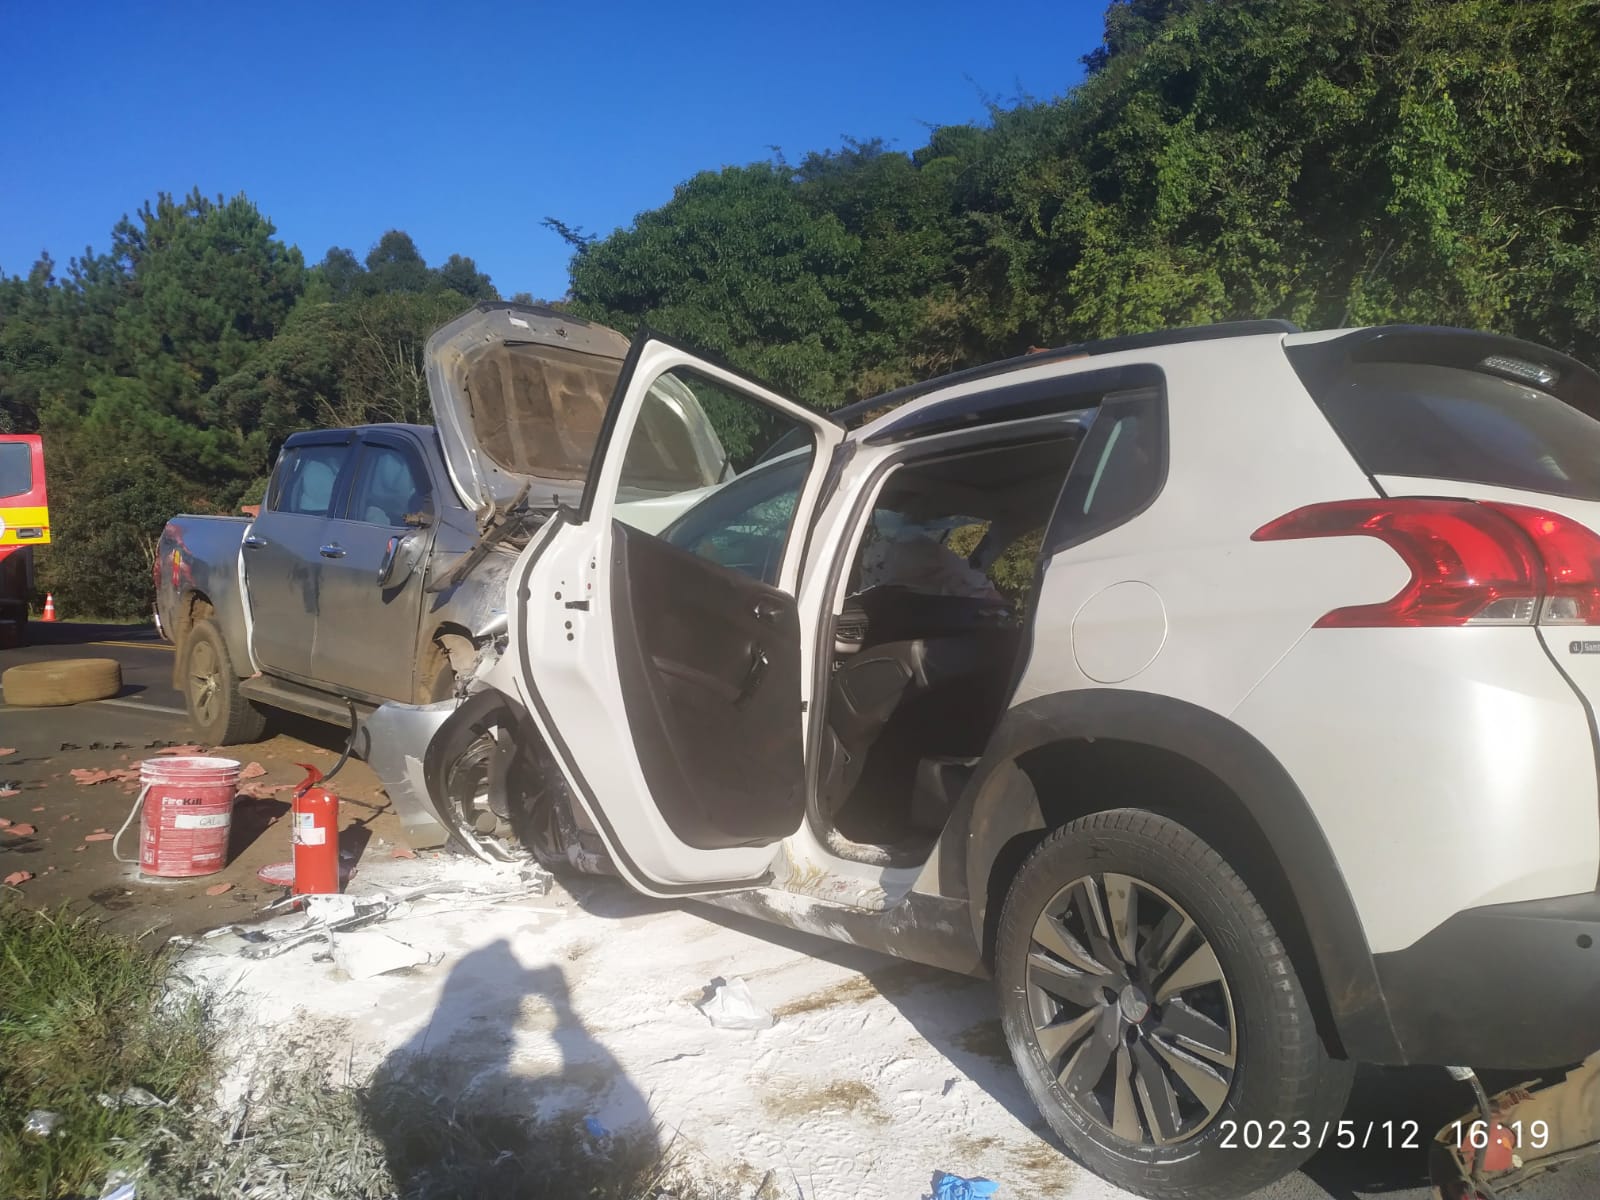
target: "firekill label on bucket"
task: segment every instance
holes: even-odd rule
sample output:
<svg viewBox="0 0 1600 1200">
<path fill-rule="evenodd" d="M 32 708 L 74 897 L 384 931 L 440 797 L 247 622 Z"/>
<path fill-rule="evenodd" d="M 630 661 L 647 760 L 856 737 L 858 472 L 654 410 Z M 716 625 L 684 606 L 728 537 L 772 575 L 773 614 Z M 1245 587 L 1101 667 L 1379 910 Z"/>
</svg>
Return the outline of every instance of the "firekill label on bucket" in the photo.
<svg viewBox="0 0 1600 1200">
<path fill-rule="evenodd" d="M 326 830 L 314 824 L 314 813 L 300 813 L 295 815 L 295 822 L 292 832 L 292 843 L 300 845 L 323 845 L 326 840 Z"/>
</svg>

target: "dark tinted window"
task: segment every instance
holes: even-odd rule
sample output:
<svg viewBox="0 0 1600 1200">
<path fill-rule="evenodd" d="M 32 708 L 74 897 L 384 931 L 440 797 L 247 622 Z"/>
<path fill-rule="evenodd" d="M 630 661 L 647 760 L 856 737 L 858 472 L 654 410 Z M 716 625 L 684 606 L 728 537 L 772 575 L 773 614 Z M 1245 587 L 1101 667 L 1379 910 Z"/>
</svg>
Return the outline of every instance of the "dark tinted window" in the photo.
<svg viewBox="0 0 1600 1200">
<path fill-rule="evenodd" d="M 1463 368 L 1411 362 L 1359 362 L 1347 364 L 1336 377 L 1307 386 L 1360 465 L 1368 474 L 1418 476 L 1600 500 L 1600 422 L 1545 391 L 1511 380 Z"/>
<path fill-rule="evenodd" d="M 274 478 L 272 493 L 267 506 L 273 511 L 303 515 L 324 516 L 328 514 L 334 498 L 338 477 L 349 448 L 343 445 L 312 445 L 286 450 Z"/>
<path fill-rule="evenodd" d="M 0 499 L 28 494 L 33 490 L 31 448 L 29 444 L 21 442 L 0 443 Z"/>
<path fill-rule="evenodd" d="M 408 515 L 432 513 L 427 476 L 420 463 L 400 448 L 386 445 L 364 445 L 346 514 L 348 520 L 402 528 Z"/>
<path fill-rule="evenodd" d="M 1068 473 L 1047 538 L 1050 554 L 1114 528 L 1143 510 L 1158 494 L 1166 478 L 1164 397 L 1161 389 L 1152 387 L 1106 396 Z"/>
</svg>

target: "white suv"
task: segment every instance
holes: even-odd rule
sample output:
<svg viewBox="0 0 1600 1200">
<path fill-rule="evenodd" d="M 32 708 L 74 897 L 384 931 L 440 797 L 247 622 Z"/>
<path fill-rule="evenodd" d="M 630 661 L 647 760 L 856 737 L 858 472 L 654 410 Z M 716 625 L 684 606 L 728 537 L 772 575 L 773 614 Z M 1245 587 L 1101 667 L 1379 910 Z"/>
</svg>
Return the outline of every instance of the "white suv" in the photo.
<svg viewBox="0 0 1600 1200">
<path fill-rule="evenodd" d="M 527 506 L 504 632 L 458 662 L 462 694 L 439 706 L 386 706 L 368 723 L 369 755 L 418 841 L 455 836 L 481 854 L 513 838 L 547 861 L 615 874 L 654 897 L 698 896 L 804 930 L 997 980 L 1006 1038 L 1039 1109 L 1072 1151 L 1117 1185 L 1149 1196 L 1234 1197 L 1293 1169 L 1338 1124 L 1356 1062 L 1554 1069 L 1600 1048 L 1600 796 L 1592 699 L 1600 681 L 1600 377 L 1567 356 L 1500 336 L 1415 326 L 1309 333 L 1276 321 L 1123 338 L 1013 359 L 820 415 L 649 334 L 638 338 L 601 428 L 580 508 Z M 657 533 L 630 524 L 628 478 L 642 478 L 652 384 L 671 373 L 697 394 L 731 454 L 725 479 Z M 560 344 L 560 316 L 533 330 L 525 313 L 515 345 Z M 1234 1149 L 1249 1126 L 1290 1131 L 1258 1151 Z M 470 397 L 435 394 L 460 428 L 470 425 Z"/>
</svg>

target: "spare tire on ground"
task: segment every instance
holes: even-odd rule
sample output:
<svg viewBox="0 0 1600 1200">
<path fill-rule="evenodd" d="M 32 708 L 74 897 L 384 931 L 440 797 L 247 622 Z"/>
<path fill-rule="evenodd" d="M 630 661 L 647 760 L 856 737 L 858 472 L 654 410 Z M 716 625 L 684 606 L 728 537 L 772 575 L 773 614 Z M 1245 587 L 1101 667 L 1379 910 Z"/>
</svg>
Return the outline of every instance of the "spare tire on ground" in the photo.
<svg viewBox="0 0 1600 1200">
<path fill-rule="evenodd" d="M 0 677 L 0 690 L 7 705 L 34 707 L 60 706 L 113 697 L 120 691 L 122 684 L 120 665 L 115 659 L 88 658 L 28 663 L 9 668 Z"/>
</svg>

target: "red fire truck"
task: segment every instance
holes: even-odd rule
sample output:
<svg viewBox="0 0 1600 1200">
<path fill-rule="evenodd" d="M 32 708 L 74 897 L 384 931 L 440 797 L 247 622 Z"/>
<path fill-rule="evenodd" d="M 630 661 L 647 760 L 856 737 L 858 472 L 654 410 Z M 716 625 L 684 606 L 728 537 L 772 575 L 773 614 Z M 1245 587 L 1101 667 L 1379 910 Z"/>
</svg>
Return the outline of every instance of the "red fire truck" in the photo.
<svg viewBox="0 0 1600 1200">
<path fill-rule="evenodd" d="M 50 543 L 50 527 L 42 440 L 38 434 L 0 434 L 0 622 L 14 622 L 14 629 L 0 629 L 0 636 L 13 632 L 18 641 L 25 632 L 34 585 L 34 547 Z"/>
</svg>

